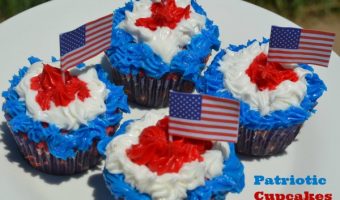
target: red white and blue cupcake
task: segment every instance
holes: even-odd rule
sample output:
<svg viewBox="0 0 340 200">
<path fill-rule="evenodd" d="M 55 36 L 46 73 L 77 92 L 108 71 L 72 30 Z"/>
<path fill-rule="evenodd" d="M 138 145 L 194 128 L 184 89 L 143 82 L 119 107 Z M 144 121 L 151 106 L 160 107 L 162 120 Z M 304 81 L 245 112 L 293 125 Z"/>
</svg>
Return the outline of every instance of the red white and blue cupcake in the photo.
<svg viewBox="0 0 340 200">
<path fill-rule="evenodd" d="M 194 88 L 194 84 L 205 65 L 213 49 L 218 50 L 220 43 L 218 39 L 219 35 L 218 27 L 213 22 L 207 18 L 205 11 L 197 4 L 195 0 L 132 0 L 123 7 L 114 11 L 114 16 L 111 48 L 105 52 L 113 68 L 114 82 L 119 85 L 124 85 L 125 90 L 130 100 L 144 106 L 153 107 L 163 107 L 168 105 L 169 90 L 187 92 L 192 92 Z"/>
<path fill-rule="evenodd" d="M 149 112 L 141 119 L 124 123 L 113 139 L 108 145 L 106 149 L 106 162 L 104 172 L 104 177 L 108 188 L 115 199 L 124 199 L 128 200 L 141 199 L 145 200 L 156 199 L 172 200 L 189 199 L 199 199 L 203 200 L 218 199 L 225 199 L 226 194 L 230 192 L 241 192 L 244 186 L 244 179 L 243 166 L 236 156 L 233 149 L 233 145 L 226 142 L 218 142 L 202 141 L 177 137 L 173 137 L 172 141 L 169 141 L 168 128 L 168 118 L 163 115 L 156 114 Z"/>
<path fill-rule="evenodd" d="M 245 45 L 236 46 L 232 45 L 226 49 L 218 53 L 211 65 L 205 73 L 203 78 L 198 83 L 198 89 L 200 92 L 221 97 L 229 97 L 237 99 L 241 101 L 240 125 L 238 142 L 236 147 L 238 152 L 244 154 L 258 156 L 272 155 L 284 151 L 289 144 L 294 140 L 304 122 L 315 112 L 314 108 L 318 99 L 327 88 L 323 82 L 310 66 L 303 64 L 283 64 L 272 62 L 267 62 L 267 57 L 269 41 L 265 39 L 261 42 L 254 40 L 249 42 Z"/>
<path fill-rule="evenodd" d="M 74 69 L 70 72 L 66 72 L 63 80 L 59 62 L 55 59 L 50 63 L 46 63 L 37 58 L 28 58 L 32 66 L 20 68 L 18 75 L 14 76 L 10 83 L 10 88 L 1 95 L 6 99 L 3 108 L 8 125 L 20 151 L 28 162 L 35 168 L 47 173 L 63 175 L 75 174 L 96 166 L 101 159 L 101 154 L 104 148 L 103 144 L 113 135 L 122 117 L 122 112 L 128 112 L 127 98 L 123 92 L 122 87 L 118 87 L 110 83 L 106 74 L 100 66 L 89 66 L 82 69 Z"/>
</svg>

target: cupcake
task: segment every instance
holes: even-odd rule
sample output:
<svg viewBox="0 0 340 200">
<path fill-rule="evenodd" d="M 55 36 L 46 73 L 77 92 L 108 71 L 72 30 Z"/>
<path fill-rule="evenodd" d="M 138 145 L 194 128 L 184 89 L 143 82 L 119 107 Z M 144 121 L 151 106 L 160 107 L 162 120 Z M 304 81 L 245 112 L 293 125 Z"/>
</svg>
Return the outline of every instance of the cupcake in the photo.
<svg viewBox="0 0 340 200">
<path fill-rule="evenodd" d="M 310 66 L 303 64 L 283 64 L 272 62 L 267 62 L 267 56 L 269 41 L 265 39 L 261 42 L 254 40 L 249 42 L 245 45 L 236 46 L 232 45 L 228 48 L 219 52 L 205 73 L 203 78 L 197 83 L 199 92 L 203 93 L 223 97 L 235 98 L 241 102 L 240 122 L 238 142 L 236 146 L 237 151 L 242 154 L 257 156 L 264 156 L 277 154 L 285 150 L 288 145 L 294 140 L 305 121 L 314 113 L 318 98 L 319 98 L 327 88 L 323 82 Z"/>
<path fill-rule="evenodd" d="M 192 92 L 194 88 L 194 84 L 205 65 L 213 49 L 219 49 L 220 43 L 218 39 L 219 35 L 218 27 L 213 22 L 207 18 L 204 10 L 193 0 L 132 0 L 123 7 L 114 11 L 114 15 L 111 47 L 105 52 L 112 66 L 114 83 L 118 85 L 123 85 L 124 89 L 130 100 L 140 105 L 150 107 L 164 107 L 168 105 L 169 91 L 171 90 L 185 92 Z"/>
<path fill-rule="evenodd" d="M 168 118 L 160 115 L 150 113 L 145 114 L 144 118 L 124 124 L 117 134 L 109 144 L 106 149 L 106 162 L 104 172 L 104 178 L 108 188 L 115 199 L 124 199 L 128 200 L 139 199 L 160 199 L 169 200 L 192 199 L 210 200 L 211 199 L 224 199 L 228 192 L 241 192 L 244 186 L 244 179 L 243 166 L 235 154 L 233 145 L 226 142 L 217 142 L 203 141 L 174 137 L 169 142 L 168 127 Z"/>
<path fill-rule="evenodd" d="M 117 87 L 109 82 L 107 75 L 99 65 L 85 67 L 81 70 L 77 68 L 65 73 L 64 84 L 59 62 L 54 59 L 52 63 L 46 63 L 32 56 L 29 60 L 32 66 L 20 68 L 18 75 L 14 76 L 10 83 L 10 88 L 1 95 L 5 98 L 3 109 L 7 123 L 20 151 L 26 160 L 35 168 L 47 173 L 61 175 L 69 175 L 82 172 L 97 165 L 103 152 L 102 142 L 108 140 L 114 133 L 122 117 L 122 112 L 128 112 L 127 98 L 124 94 L 122 87 Z"/>
</svg>

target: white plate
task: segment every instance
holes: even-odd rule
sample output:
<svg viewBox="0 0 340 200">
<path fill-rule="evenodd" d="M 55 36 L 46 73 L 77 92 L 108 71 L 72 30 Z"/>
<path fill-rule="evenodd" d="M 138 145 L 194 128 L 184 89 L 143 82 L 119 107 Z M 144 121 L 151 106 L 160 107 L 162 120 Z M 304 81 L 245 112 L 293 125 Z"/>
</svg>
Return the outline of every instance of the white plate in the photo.
<svg viewBox="0 0 340 200">
<path fill-rule="evenodd" d="M 268 192 L 289 193 L 301 193 L 305 191 L 325 193 L 333 193 L 333 196 L 340 196 L 339 190 L 340 180 L 340 165 L 338 153 L 339 149 L 340 133 L 337 126 L 339 122 L 340 84 L 339 78 L 340 72 L 340 58 L 334 53 L 329 68 L 315 68 L 330 90 L 319 100 L 318 111 L 304 126 L 296 141 L 287 150 L 284 154 L 266 159 L 242 159 L 245 166 L 246 186 L 243 192 L 239 195 L 229 195 L 229 199 L 240 199 L 244 200 L 253 199 L 254 193 L 260 190 Z M 0 78 L 0 91 L 6 90 L 9 85 L 8 81 L 21 66 L 28 65 L 26 58 L 32 55 L 48 60 L 52 54 L 58 56 L 59 52 L 58 35 L 63 32 L 70 31 L 80 25 L 109 13 L 114 9 L 123 5 L 123 0 L 54 0 L 18 15 L 0 24 L 0 65 L 1 69 Z M 77 199 L 86 200 L 94 199 L 101 200 L 110 198 L 110 194 L 106 189 L 101 174 L 102 166 L 85 174 L 69 177 L 58 177 L 43 174 L 31 168 L 20 155 L 13 140 L 6 134 L 1 133 L 0 152 L 0 199 L 23 199 L 46 200 Z M 228 43 L 238 44 L 245 43 L 248 39 L 268 37 L 271 25 L 297 26 L 287 20 L 270 12 L 242 1 L 200 0 L 209 15 L 220 27 L 221 37 L 224 48 Z M 295 175 L 297 177 L 304 177 L 308 175 L 315 175 L 327 178 L 327 184 L 323 186 L 254 186 L 254 175 L 262 175 L 272 177 L 276 175 L 285 176 Z M 143 114 L 143 110 L 134 110 L 129 117 L 137 117 Z M 4 124 L 3 112 L 1 114 L 2 128 L 6 131 Z M 93 63 L 100 61 L 100 56 L 88 62 Z M 1 106 L 4 101 L 1 97 Z"/>
</svg>

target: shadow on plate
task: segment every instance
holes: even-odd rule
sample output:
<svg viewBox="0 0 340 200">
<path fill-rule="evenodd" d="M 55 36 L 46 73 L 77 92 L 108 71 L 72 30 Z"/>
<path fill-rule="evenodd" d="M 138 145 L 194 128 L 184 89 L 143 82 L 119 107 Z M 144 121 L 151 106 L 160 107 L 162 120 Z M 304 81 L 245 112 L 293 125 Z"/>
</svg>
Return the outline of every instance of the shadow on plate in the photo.
<svg viewBox="0 0 340 200">
<path fill-rule="evenodd" d="M 94 200 L 108 200 L 112 199 L 112 197 L 109 191 L 106 186 L 103 176 L 100 172 L 99 174 L 95 174 L 89 177 L 88 184 L 88 185 L 94 189 L 93 192 L 92 196 L 94 197 Z"/>
<path fill-rule="evenodd" d="M 241 154 L 237 154 L 238 158 L 242 161 L 250 161 L 248 162 L 256 161 L 267 160 L 271 158 L 278 157 L 280 157 L 286 155 L 287 153 L 288 152 L 285 151 L 281 152 L 275 155 L 269 156 L 263 156 L 259 157 L 261 156 L 255 157 L 257 156 L 252 156 Z"/>
<path fill-rule="evenodd" d="M 33 168 L 25 159 L 20 152 L 14 139 L 11 134 L 9 129 L 6 123 L 2 122 L 0 127 L 3 132 L 1 135 L 0 142 L 4 143 L 5 147 L 5 150 L 9 152 L 6 155 L 6 159 L 7 157 L 8 161 L 14 164 L 18 164 L 19 167 L 24 170 L 25 173 L 29 173 L 32 177 L 38 177 L 44 181 L 44 182 L 57 185 L 67 181 L 71 179 L 77 179 L 86 174 L 86 172 L 84 173 L 78 174 L 71 176 L 59 176 L 47 174 Z M 95 170 L 100 168 L 98 167 L 95 168 L 90 170 Z"/>
</svg>

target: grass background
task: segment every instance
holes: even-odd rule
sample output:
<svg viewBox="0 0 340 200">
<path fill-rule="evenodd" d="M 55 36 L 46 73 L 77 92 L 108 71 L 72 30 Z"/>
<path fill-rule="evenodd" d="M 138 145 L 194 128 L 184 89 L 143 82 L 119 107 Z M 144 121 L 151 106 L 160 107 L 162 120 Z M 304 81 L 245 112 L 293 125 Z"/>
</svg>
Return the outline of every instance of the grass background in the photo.
<svg viewBox="0 0 340 200">
<path fill-rule="evenodd" d="M 340 55 L 340 0 L 245 0 L 256 5 L 263 7 L 291 20 L 292 21 L 305 28 L 317 29 L 327 31 L 333 32 L 337 33 L 337 37 L 335 47 L 335 51 Z M 12 16 L 18 13 L 37 5 L 49 1 L 47 0 L 0 0 L 0 22 L 7 19 Z"/>
<path fill-rule="evenodd" d="M 2 21 L 18 13 L 37 5 L 45 2 L 49 0 L 0 0 L 0 21 Z"/>
<path fill-rule="evenodd" d="M 299 25 L 305 28 L 309 29 L 313 29 L 327 31 L 336 33 L 336 38 L 334 47 L 334 51 L 340 55 L 340 0 L 245 0 L 256 5 L 263 7 L 272 11 L 284 17 L 289 19 Z"/>
</svg>

